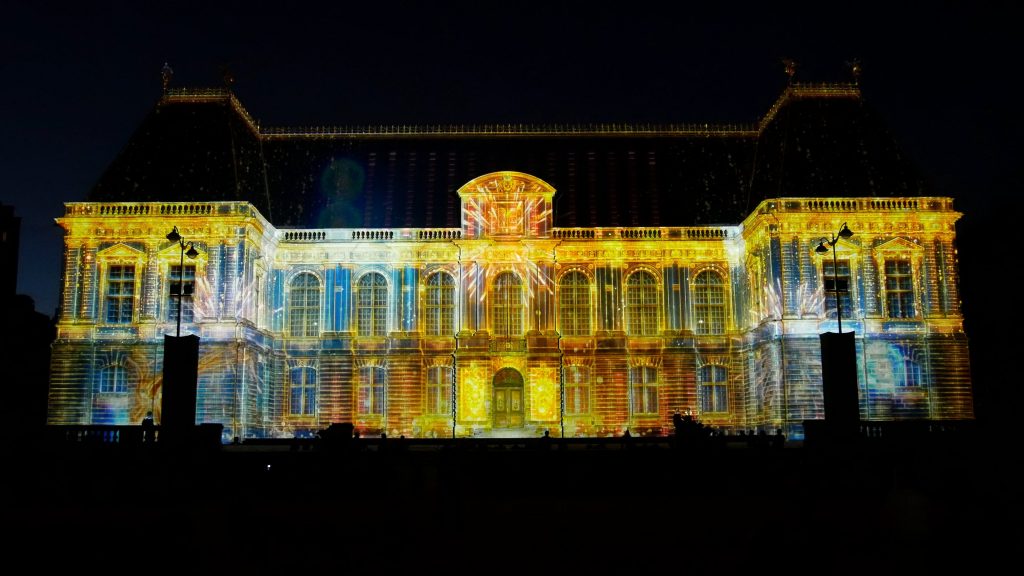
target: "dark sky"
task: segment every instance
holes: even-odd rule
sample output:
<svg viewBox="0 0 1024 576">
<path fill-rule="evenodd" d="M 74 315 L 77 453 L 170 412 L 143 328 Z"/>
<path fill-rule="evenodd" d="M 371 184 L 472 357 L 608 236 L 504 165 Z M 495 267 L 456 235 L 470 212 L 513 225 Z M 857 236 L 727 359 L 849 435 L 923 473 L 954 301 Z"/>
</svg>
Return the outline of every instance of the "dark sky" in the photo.
<svg viewBox="0 0 1024 576">
<path fill-rule="evenodd" d="M 0 202 L 14 205 L 23 222 L 19 291 L 33 296 L 38 310 L 51 315 L 58 301 L 61 236 L 53 221 L 66 201 L 81 200 L 158 99 L 162 64 L 169 61 L 177 86 L 216 86 L 226 64 L 237 79 L 235 92 L 253 116 L 266 125 L 396 123 L 648 121 L 752 122 L 765 113 L 786 84 L 779 58 L 788 56 L 799 62 L 798 81 L 847 80 L 845 62 L 858 57 L 863 64 L 862 88 L 867 102 L 882 114 L 893 134 L 942 194 L 954 196 L 965 216 L 960 225 L 962 281 L 971 337 L 997 328 L 968 295 L 1011 289 L 1010 276 L 991 286 L 1021 242 L 1011 231 L 1019 214 L 1021 184 L 1020 34 L 1012 5 L 933 9 L 873 8 L 865 4 L 790 4 L 755 10 L 738 6 L 696 10 L 682 2 L 480 3 L 375 2 L 297 5 L 287 13 L 256 10 L 244 4 L 213 7 L 215 2 L 106 5 L 83 3 L 61 10 L 10 2 L 0 7 Z"/>
</svg>

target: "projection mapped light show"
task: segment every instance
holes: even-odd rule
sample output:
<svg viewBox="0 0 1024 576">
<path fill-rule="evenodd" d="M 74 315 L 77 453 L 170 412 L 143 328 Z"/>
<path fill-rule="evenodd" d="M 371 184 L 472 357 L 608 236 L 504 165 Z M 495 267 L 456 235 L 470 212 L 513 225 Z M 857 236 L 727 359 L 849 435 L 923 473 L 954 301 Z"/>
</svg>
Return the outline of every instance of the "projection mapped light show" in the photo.
<svg viewBox="0 0 1024 576">
<path fill-rule="evenodd" d="M 838 301 L 845 330 L 856 334 L 861 419 L 971 418 L 971 387 L 956 284 L 954 225 L 959 216 L 949 198 L 788 198 L 763 201 L 741 224 L 714 227 L 560 228 L 552 226 L 554 187 L 526 173 L 504 172 L 483 175 L 461 187 L 462 229 L 276 229 L 249 203 L 70 203 L 58 222 L 66 232 L 62 315 L 53 354 L 49 422 L 56 424 L 138 424 L 148 412 L 161 419 L 163 335 L 173 334 L 180 305 L 184 332 L 201 336 L 196 422 L 222 423 L 225 438 L 306 436 L 337 422 L 352 422 L 362 434 L 437 436 L 591 436 L 668 434 L 675 413 L 696 415 L 703 423 L 728 430 L 783 429 L 799 438 L 803 420 L 823 417 L 819 333 L 836 330 Z M 340 198 L 325 213 L 344 211 L 344 195 L 360 188 L 358 169 L 341 162 L 324 175 Z M 200 253 L 182 267 L 179 246 L 164 239 L 172 222 Z M 835 254 L 818 254 L 814 247 L 844 222 L 855 234 L 836 243 Z M 846 288 L 837 296 L 829 282 L 833 277 Z"/>
</svg>

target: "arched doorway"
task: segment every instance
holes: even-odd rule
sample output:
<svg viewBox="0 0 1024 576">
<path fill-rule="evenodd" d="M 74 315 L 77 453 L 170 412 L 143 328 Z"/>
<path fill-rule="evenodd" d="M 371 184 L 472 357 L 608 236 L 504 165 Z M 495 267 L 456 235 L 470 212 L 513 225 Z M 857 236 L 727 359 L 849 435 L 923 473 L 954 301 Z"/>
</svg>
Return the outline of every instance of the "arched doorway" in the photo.
<svg viewBox="0 0 1024 576">
<path fill-rule="evenodd" d="M 524 386 L 524 380 L 522 374 L 514 368 L 507 367 L 498 371 L 493 378 L 493 425 L 494 429 L 521 428 L 524 423 L 524 400 L 523 396 Z"/>
</svg>

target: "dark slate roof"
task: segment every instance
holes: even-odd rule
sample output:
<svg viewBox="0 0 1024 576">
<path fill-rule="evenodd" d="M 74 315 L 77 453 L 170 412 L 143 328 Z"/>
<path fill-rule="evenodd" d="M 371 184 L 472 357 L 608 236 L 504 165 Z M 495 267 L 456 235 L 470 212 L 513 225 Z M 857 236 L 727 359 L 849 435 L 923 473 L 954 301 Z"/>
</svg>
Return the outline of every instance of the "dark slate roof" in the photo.
<svg viewBox="0 0 1024 576">
<path fill-rule="evenodd" d="M 911 196 L 928 194 L 921 176 L 852 85 L 805 86 L 795 85 L 788 88 L 760 122 L 746 126 L 680 125 L 521 126 L 318 128 L 259 128 L 231 93 L 217 90 L 178 90 L 163 97 L 89 194 L 89 201 L 182 201 L 247 200 L 278 227 L 459 227 L 460 221 L 458 189 L 471 179 L 493 171 L 511 170 L 533 174 L 555 187 L 555 219 L 558 226 L 641 226 L 739 223 L 763 198 L 785 196 Z"/>
</svg>

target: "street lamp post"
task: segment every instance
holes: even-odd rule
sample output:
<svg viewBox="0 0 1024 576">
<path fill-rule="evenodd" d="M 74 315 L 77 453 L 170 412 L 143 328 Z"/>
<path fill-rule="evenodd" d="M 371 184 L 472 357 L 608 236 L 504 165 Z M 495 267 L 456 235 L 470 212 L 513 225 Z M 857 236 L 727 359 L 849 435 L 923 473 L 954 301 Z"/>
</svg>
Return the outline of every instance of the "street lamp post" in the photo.
<svg viewBox="0 0 1024 576">
<path fill-rule="evenodd" d="M 178 299 L 177 324 L 176 334 L 177 338 L 181 336 L 180 332 L 183 306 L 184 272 L 184 259 L 186 255 L 191 259 L 195 259 L 200 253 L 195 249 L 194 242 L 186 242 L 179 233 L 175 225 L 171 232 L 166 235 L 166 238 L 173 243 L 178 243 L 181 250 L 181 259 L 179 269 L 179 279 L 177 295 Z"/>
<path fill-rule="evenodd" d="M 836 302 L 838 325 L 838 333 L 825 332 L 819 335 L 821 347 L 822 385 L 823 406 L 826 423 L 825 435 L 836 438 L 854 438 L 858 432 L 859 416 L 859 398 L 857 377 L 855 336 L 853 332 L 842 334 L 840 287 L 838 283 L 838 262 L 836 246 L 840 239 L 848 239 L 854 235 L 844 222 L 837 235 L 832 235 L 830 239 L 822 239 L 814 251 L 824 256 L 829 250 L 826 244 L 831 246 L 833 254 L 833 268 L 832 281 Z"/>
<path fill-rule="evenodd" d="M 185 445 L 193 439 L 196 418 L 199 336 L 194 334 L 182 337 L 181 329 L 184 289 L 184 263 L 185 255 L 194 260 L 199 254 L 193 242 L 185 242 L 176 226 L 165 236 L 170 242 L 178 244 L 181 251 L 177 291 L 171 290 L 171 297 L 178 297 L 177 326 L 176 336 L 164 334 L 164 348 L 162 392 L 161 441 L 166 441 L 172 445 Z"/>
<path fill-rule="evenodd" d="M 840 239 L 849 239 L 854 233 L 848 228 L 846 223 L 843 223 L 837 235 L 831 235 L 831 240 L 822 238 L 815 250 L 818 254 L 825 254 L 830 250 L 825 246 L 826 242 L 832 248 L 833 258 L 833 288 L 835 295 L 837 312 L 838 328 L 838 332 L 842 334 L 841 311 L 841 302 L 839 294 L 837 257 L 836 252 L 836 245 Z"/>
</svg>

